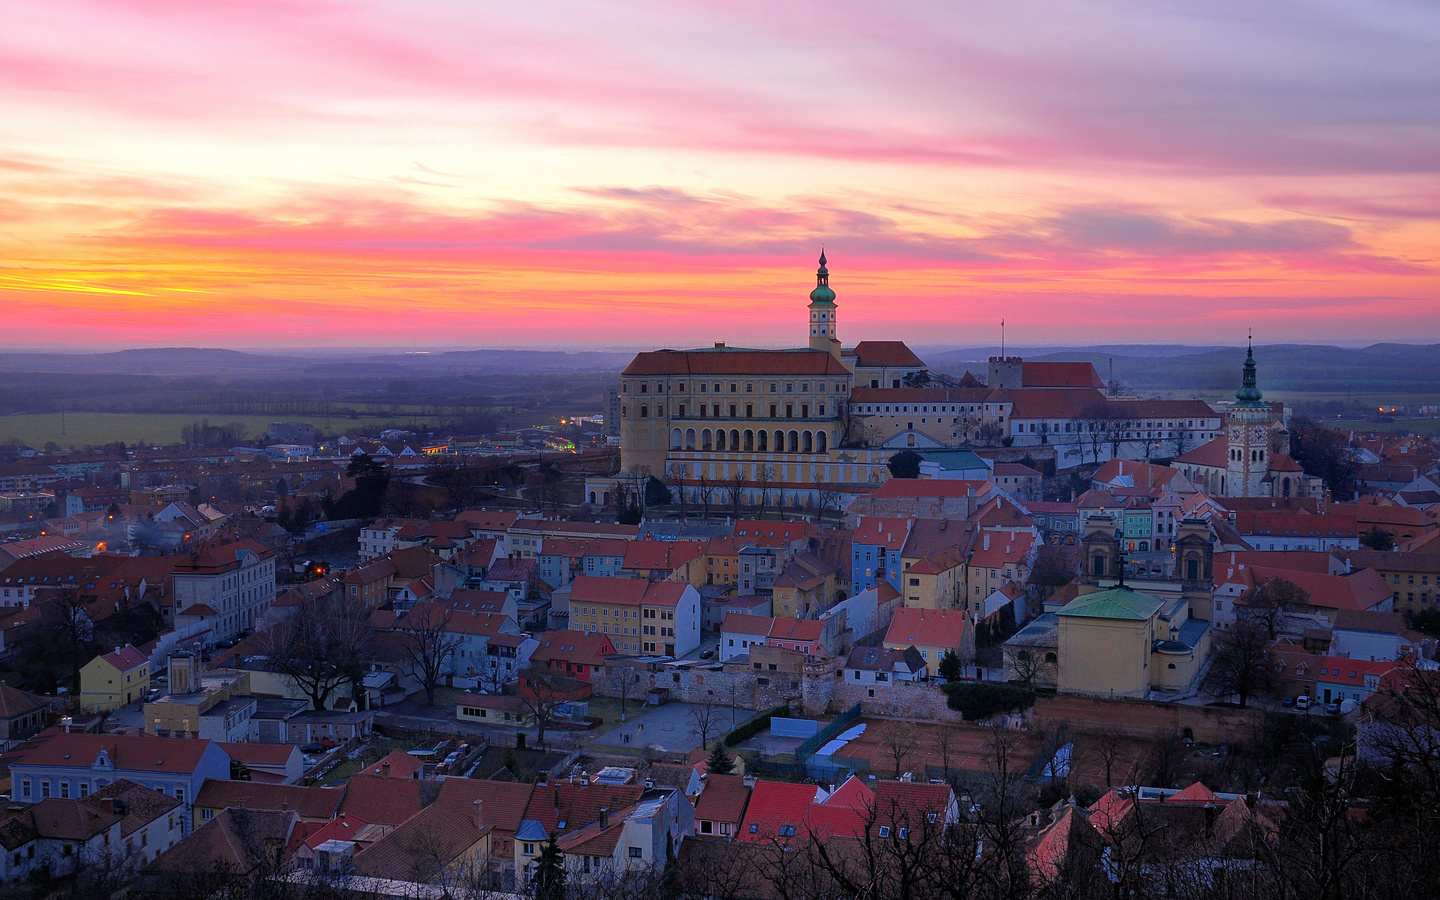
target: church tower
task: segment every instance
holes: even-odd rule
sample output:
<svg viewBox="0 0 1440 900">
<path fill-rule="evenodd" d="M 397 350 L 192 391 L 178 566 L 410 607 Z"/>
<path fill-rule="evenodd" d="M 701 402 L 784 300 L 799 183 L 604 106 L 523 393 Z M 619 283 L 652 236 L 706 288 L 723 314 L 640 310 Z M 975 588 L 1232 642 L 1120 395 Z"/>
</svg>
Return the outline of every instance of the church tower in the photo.
<svg viewBox="0 0 1440 900">
<path fill-rule="evenodd" d="M 1227 413 L 1228 452 L 1225 495 L 1235 497 L 1252 497 L 1269 495 L 1263 488 L 1263 482 L 1268 471 L 1270 407 L 1262 401 L 1262 394 L 1257 385 L 1257 373 L 1252 342 L 1247 348 L 1247 357 L 1243 366 L 1242 387 L 1236 393 L 1236 400 Z"/>
<path fill-rule="evenodd" d="M 829 276 L 826 257 L 822 249 L 816 277 L 818 285 L 810 292 L 809 317 L 809 349 L 829 352 L 838 360 L 841 356 L 841 346 L 836 335 L 836 323 L 837 309 L 835 303 L 835 293 L 829 286 Z"/>
</svg>

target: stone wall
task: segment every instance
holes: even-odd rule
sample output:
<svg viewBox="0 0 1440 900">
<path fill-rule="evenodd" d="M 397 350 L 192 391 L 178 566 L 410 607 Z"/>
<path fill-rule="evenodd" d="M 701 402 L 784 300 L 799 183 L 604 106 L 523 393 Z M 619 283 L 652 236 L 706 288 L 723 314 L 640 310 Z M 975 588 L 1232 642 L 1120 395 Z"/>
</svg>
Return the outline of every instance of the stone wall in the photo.
<svg viewBox="0 0 1440 900">
<path fill-rule="evenodd" d="M 779 672 L 726 672 L 718 668 L 686 668 L 610 661 L 600 672 L 592 674 L 592 691 L 602 696 L 621 697 L 623 679 L 629 679 L 628 699 L 641 700 L 651 688 L 667 689 L 671 700 L 690 703 L 711 703 L 751 710 L 763 710 L 790 704 L 800 705 L 804 687 L 804 675 Z"/>
<path fill-rule="evenodd" d="M 1260 710 L 1149 703 L 1143 701 L 1058 695 L 1038 698 L 1033 711 L 1033 719 L 1064 721 L 1072 732 L 1112 732 L 1135 738 L 1148 739 L 1160 733 L 1175 733 L 1208 744 L 1246 741 L 1265 716 Z"/>
<path fill-rule="evenodd" d="M 946 695 L 938 686 L 927 683 L 895 682 L 874 685 L 845 682 L 832 677 L 828 708 L 820 711 L 830 714 L 836 714 L 859 702 L 865 716 L 923 720 L 945 723 L 957 723 L 962 721 L 961 712 L 948 708 Z M 807 703 L 806 712 L 810 714 L 811 708 Z"/>
</svg>

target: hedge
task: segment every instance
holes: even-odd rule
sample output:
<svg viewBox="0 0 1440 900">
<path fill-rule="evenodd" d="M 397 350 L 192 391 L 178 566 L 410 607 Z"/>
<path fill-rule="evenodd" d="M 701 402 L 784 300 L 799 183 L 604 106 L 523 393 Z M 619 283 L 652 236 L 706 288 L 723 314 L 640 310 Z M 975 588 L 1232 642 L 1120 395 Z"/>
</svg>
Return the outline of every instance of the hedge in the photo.
<svg viewBox="0 0 1440 900">
<path fill-rule="evenodd" d="M 781 705 L 773 708 L 761 715 L 757 716 L 738 726 L 727 735 L 724 741 L 725 745 L 733 747 L 759 734 L 770 726 L 771 719 L 775 716 L 789 716 L 789 707 Z"/>
<path fill-rule="evenodd" d="M 947 704 L 950 709 L 960 711 L 966 721 L 985 719 L 998 714 L 1027 709 L 1034 705 L 1036 693 L 1022 686 L 965 682 L 956 682 L 941 686 L 947 695 Z"/>
</svg>

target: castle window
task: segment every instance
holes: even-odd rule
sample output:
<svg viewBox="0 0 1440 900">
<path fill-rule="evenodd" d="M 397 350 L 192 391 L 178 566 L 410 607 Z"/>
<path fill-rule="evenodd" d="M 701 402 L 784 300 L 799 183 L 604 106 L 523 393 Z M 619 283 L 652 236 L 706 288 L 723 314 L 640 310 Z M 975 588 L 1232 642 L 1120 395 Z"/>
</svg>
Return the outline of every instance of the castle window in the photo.
<svg viewBox="0 0 1440 900">
<path fill-rule="evenodd" d="M 648 383 L 641 383 L 640 388 L 640 393 L 648 393 Z"/>
</svg>

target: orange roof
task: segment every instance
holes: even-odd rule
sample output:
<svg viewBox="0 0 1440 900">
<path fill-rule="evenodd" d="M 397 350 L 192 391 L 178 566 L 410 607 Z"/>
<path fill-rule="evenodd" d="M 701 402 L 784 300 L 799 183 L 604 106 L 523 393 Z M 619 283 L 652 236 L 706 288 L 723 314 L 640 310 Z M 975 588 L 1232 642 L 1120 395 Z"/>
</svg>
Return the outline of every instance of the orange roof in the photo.
<svg viewBox="0 0 1440 900">
<path fill-rule="evenodd" d="M 817 796 L 817 788 L 813 785 L 763 781 L 757 781 L 753 787 L 737 839 L 741 842 L 770 844 L 785 830 L 803 825 L 809 808 Z"/>
<path fill-rule="evenodd" d="M 1025 388 L 1040 387 L 1065 388 L 1093 388 L 1100 389 L 1105 387 L 1093 364 L 1087 362 L 1027 361 L 1022 363 L 1022 383 Z"/>
<path fill-rule="evenodd" d="M 1172 463 L 1196 465 L 1217 468 L 1225 468 L 1228 464 L 1228 436 L 1222 434 L 1214 439 L 1175 458 Z"/>
<path fill-rule="evenodd" d="M 121 672 L 128 671 L 148 663 L 148 658 L 130 644 L 126 645 L 102 656 L 104 660 Z"/>
<path fill-rule="evenodd" d="M 842 363 L 828 352 L 806 349 L 782 350 L 752 350 L 718 348 L 714 349 L 681 351 L 663 350 L 639 353 L 621 374 L 625 376 L 654 376 L 717 375 L 738 377 L 776 375 L 818 375 L 850 377 L 851 373 Z"/>
<path fill-rule="evenodd" d="M 978 538 L 970 560 L 969 565 L 978 568 L 998 568 L 1024 560 L 1030 552 L 1034 543 L 1034 537 L 1031 533 L 1020 532 L 1012 534 L 1004 532 L 985 532 Z M 985 547 L 985 537 L 989 537 L 989 548 Z"/>
<path fill-rule="evenodd" d="M 72 733 L 56 733 L 11 765 L 29 765 L 89 769 L 103 750 L 118 771 L 150 771 L 172 773 L 194 773 L 212 742 L 206 739 L 159 738 L 143 734 L 108 735 Z"/>
<path fill-rule="evenodd" d="M 407 778 L 385 778 L 364 774 L 355 774 L 348 780 L 339 809 L 340 813 L 357 816 L 368 822 L 387 825 L 399 825 L 421 810 L 420 782 Z"/>
<path fill-rule="evenodd" d="M 889 550 L 899 551 L 903 548 L 914 521 L 910 518 L 888 517 L 862 517 L 859 522 L 852 536 L 852 543 L 867 546 L 881 546 Z"/>
<path fill-rule="evenodd" d="M 585 633 L 569 630 L 546 632 L 538 637 L 539 646 L 531 655 L 532 662 L 547 662 L 551 660 L 558 660 L 589 665 L 603 665 L 606 656 L 616 653 L 607 635 L 596 633 Z"/>
<path fill-rule="evenodd" d="M 763 637 L 769 634 L 774 621 L 773 617 L 743 614 L 739 613 L 728 613 L 723 620 L 720 631 L 724 633 L 757 635 Z"/>
<path fill-rule="evenodd" d="M 824 623 L 819 620 L 806 620 L 783 618 L 774 619 L 768 635 L 769 639 L 793 642 L 813 642 L 819 640 L 823 632 Z"/>
<path fill-rule="evenodd" d="M 963 643 L 967 622 L 963 612 L 957 611 L 900 608 L 895 611 L 884 639 L 885 645 L 910 646 L 933 648 L 959 648 Z"/>
<path fill-rule="evenodd" d="M 572 604 L 593 602 L 607 604 L 676 606 L 688 585 L 676 582 L 666 582 L 650 583 L 641 579 L 577 575 L 572 583 L 570 598 Z"/>
<path fill-rule="evenodd" d="M 639 540 L 626 543 L 622 568 L 627 569 L 659 569 L 668 571 L 673 570 L 703 555 L 705 547 L 703 543 L 688 541 L 671 541 Z"/>
<path fill-rule="evenodd" d="M 1095 408 L 1106 405 L 1106 399 L 1099 391 L 1091 389 L 1078 390 L 1043 387 L 1038 389 L 1026 388 L 1008 391 L 1012 404 L 1011 419 L 1067 419 L 1086 418 Z"/>
<path fill-rule="evenodd" d="M 871 340 L 858 342 L 852 350 L 845 354 L 856 356 L 856 367 L 882 367 L 921 368 L 925 365 L 903 341 L 882 341 Z"/>
</svg>

